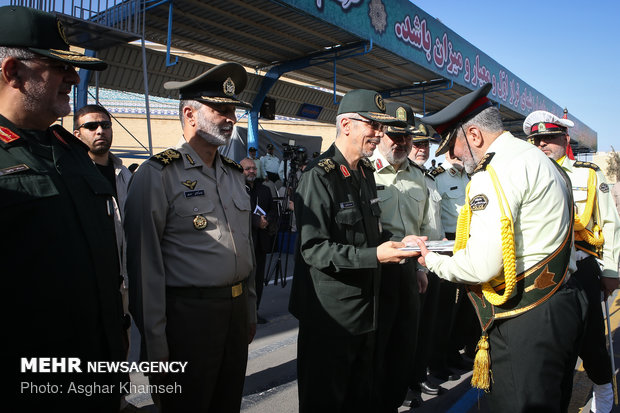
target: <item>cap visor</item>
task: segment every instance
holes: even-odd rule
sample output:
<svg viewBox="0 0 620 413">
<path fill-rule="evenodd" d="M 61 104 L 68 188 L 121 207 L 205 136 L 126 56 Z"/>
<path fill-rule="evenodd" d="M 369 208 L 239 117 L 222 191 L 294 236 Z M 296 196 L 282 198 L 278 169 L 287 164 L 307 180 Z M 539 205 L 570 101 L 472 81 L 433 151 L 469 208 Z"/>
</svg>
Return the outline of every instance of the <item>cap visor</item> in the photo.
<svg viewBox="0 0 620 413">
<path fill-rule="evenodd" d="M 439 156 L 449 151 L 450 145 L 451 140 L 456 136 L 455 131 L 456 130 L 453 130 L 449 132 L 447 136 L 440 141 L 438 148 L 435 153 L 435 156 Z"/>
<path fill-rule="evenodd" d="M 87 56 L 78 52 L 55 49 L 45 49 L 29 48 L 30 51 L 57 61 L 63 62 L 80 68 L 99 71 L 104 70 L 108 67 L 108 64 L 98 58 Z"/>
<path fill-rule="evenodd" d="M 232 104 L 236 106 L 248 109 L 252 108 L 252 104 L 236 99 L 232 98 L 218 97 L 213 97 L 204 96 L 198 97 L 193 99 L 204 103 L 217 104 Z"/>
</svg>

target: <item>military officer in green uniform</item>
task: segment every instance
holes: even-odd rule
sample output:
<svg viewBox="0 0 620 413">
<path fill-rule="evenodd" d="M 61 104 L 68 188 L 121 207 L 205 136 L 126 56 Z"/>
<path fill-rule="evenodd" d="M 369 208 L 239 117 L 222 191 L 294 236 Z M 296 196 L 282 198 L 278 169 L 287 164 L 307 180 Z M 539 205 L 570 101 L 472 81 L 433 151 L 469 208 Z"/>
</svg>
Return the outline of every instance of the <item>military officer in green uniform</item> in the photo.
<svg viewBox="0 0 620 413">
<path fill-rule="evenodd" d="M 419 294 L 425 291 L 427 283 L 426 269 L 413 260 L 402 263 L 383 264 L 379 300 L 379 310 L 376 351 L 378 375 L 377 389 L 378 393 L 376 412 L 396 412 L 403 402 L 406 396 L 416 343 L 419 314 Z M 374 175 L 377 186 L 377 192 L 382 213 L 380 219 L 383 229 L 391 233 L 391 240 L 399 241 L 408 234 L 425 234 L 428 221 L 428 193 L 423 170 L 407 158 L 412 146 L 413 132 L 415 128 L 413 109 L 408 105 L 403 103 L 387 102 L 385 113 L 407 122 L 406 128 L 389 127 L 377 148 L 370 159 L 375 169 Z"/>
<path fill-rule="evenodd" d="M 514 137 L 504 129 L 499 111 L 486 96 L 492 88 L 488 84 L 456 100 L 438 113 L 424 118 L 442 137 L 437 155 L 450 151 L 452 155 L 462 160 L 466 171 L 473 176 L 466 192 L 466 202 L 460 213 L 453 257 L 427 251 L 423 242 L 417 241 L 423 256 L 418 260 L 443 279 L 469 284 L 469 297 L 476 307 L 483 331 L 474 365 L 472 385 L 490 390 L 486 397 L 492 412 L 523 412 L 527 411 L 566 412 L 571 395 L 573 374 L 578 348 L 583 332 L 587 301 L 570 277 L 576 268 L 572 248 L 573 221 L 570 182 L 558 166 L 533 146 Z"/>
<path fill-rule="evenodd" d="M 609 354 L 607 350 L 604 321 L 601 305 L 601 291 L 604 291 L 604 300 L 618 288 L 618 261 L 620 254 L 620 220 L 609 192 L 609 187 L 600 169 L 593 163 L 575 161 L 567 157 L 567 149 L 571 140 L 567 130 L 575 124 L 570 120 L 560 118 L 548 112 L 540 110 L 532 112 L 525 120 L 523 128 L 529 139 L 549 157 L 558 163 L 571 179 L 575 209 L 575 240 L 577 264 L 578 269 L 574 275 L 587 293 L 589 302 L 587 327 L 579 356 L 589 377 L 594 382 L 591 412 L 611 412 L 613 401 L 612 372 Z M 602 272 L 597 259 L 603 263 Z"/>
<path fill-rule="evenodd" d="M 91 373 L 85 370 L 88 362 L 116 362 L 124 360 L 127 346 L 124 339 L 120 268 L 116 246 L 113 189 L 88 157 L 88 147 L 59 125 L 49 126 L 70 112 L 69 92 L 81 81 L 74 67 L 103 71 L 107 65 L 100 60 L 71 51 L 61 22 L 54 15 L 29 8 L 8 6 L 0 8 L 0 224 L 3 240 L 0 256 L 5 291 L 9 297 L 4 299 L 9 347 L 9 361 L 5 368 L 16 381 L 11 381 L 5 393 L 19 396 L 19 411 L 118 412 L 121 398 L 119 383 L 129 380 L 127 375 L 111 373 Z M 20 359 L 36 360 L 52 357 L 59 363 L 70 357 L 79 359 L 80 372 L 51 372 L 24 371 Z M 113 392 L 88 395 L 68 391 L 71 383 L 75 386 L 97 383 L 102 386 L 114 385 Z M 35 391 L 47 385 L 62 391 Z"/>
<path fill-rule="evenodd" d="M 289 310 L 299 321 L 298 352 L 297 363 L 300 412 L 372 412 L 373 361 L 380 273 L 380 263 L 397 262 L 418 254 L 399 250 L 404 244 L 387 240 L 391 236 L 382 232 L 380 220 L 381 211 L 371 164 L 366 158 L 372 154 L 383 135 L 386 125 L 405 126 L 404 122 L 385 114 L 385 104 L 381 96 L 374 91 L 357 89 L 349 92 L 343 97 L 338 109 L 335 144 L 311 162 L 301 176 L 295 198 L 298 238 Z"/>
<path fill-rule="evenodd" d="M 240 64 L 224 63 L 187 82 L 167 82 L 163 87 L 180 91 L 180 115 L 184 134 L 177 146 L 154 156 L 142 165 L 133 177 L 128 193 L 125 222 L 130 290 L 130 307 L 143 336 L 142 358 L 150 360 L 188 361 L 186 372 L 156 379 L 181 385 L 182 393 L 161 395 L 163 412 L 239 412 L 247 361 L 248 344 L 252 341 L 256 327 L 256 301 L 253 272 L 254 260 L 251 233 L 250 199 L 245 189 L 245 178 L 240 165 L 220 155 L 217 149 L 229 140 L 236 120 L 235 107 L 251 107 L 237 98 L 247 83 L 247 73 Z"/>
</svg>

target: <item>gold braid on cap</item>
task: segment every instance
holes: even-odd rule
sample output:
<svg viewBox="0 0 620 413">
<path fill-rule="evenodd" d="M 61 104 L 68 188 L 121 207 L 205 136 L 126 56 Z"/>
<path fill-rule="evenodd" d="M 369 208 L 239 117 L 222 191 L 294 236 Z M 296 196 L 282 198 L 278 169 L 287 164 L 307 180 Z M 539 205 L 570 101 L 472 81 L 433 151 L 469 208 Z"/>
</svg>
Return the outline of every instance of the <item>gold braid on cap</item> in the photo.
<svg viewBox="0 0 620 413">
<path fill-rule="evenodd" d="M 493 182 L 496 193 L 501 214 L 501 228 L 503 271 L 505 287 L 503 295 L 498 294 L 489 282 L 482 283 L 482 291 L 485 298 L 493 305 L 502 305 L 509 299 L 516 287 L 516 262 L 514 236 L 513 219 L 505 195 L 494 170 L 491 165 L 486 165 L 487 169 Z M 472 386 L 487 391 L 490 387 L 491 377 L 488 336 L 484 331 L 478 343 L 471 382 Z M 472 215 L 469 196 L 470 182 L 466 188 L 466 201 L 459 214 L 457 222 L 455 245 L 453 251 L 456 252 L 466 247 L 469 234 Z M 504 203 L 506 204 L 507 214 L 504 208 Z"/>
</svg>

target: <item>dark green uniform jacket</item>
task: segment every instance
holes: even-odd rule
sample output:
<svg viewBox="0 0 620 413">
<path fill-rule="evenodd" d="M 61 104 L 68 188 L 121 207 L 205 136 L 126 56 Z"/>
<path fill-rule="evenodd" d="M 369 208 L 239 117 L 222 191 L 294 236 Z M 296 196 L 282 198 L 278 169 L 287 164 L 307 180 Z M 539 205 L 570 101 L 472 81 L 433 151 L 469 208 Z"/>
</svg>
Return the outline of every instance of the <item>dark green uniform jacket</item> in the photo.
<svg viewBox="0 0 620 413">
<path fill-rule="evenodd" d="M 295 208 L 298 232 L 298 244 L 296 249 L 295 268 L 289 310 L 305 326 L 317 328 L 326 333 L 340 335 L 356 335 L 373 331 L 376 327 L 376 301 L 379 284 L 380 270 L 376 255 L 376 247 L 382 240 L 379 221 L 380 212 L 372 166 L 365 158 L 359 162 L 357 171 L 349 170 L 347 162 L 336 146 L 332 145 L 327 151 L 310 163 L 302 175 L 295 196 Z"/>
<path fill-rule="evenodd" d="M 0 115 L 0 225 L 3 241 L 0 251 L 5 297 L 5 315 L 9 323 L 5 330 L 11 334 L 10 370 L 20 372 L 20 357 L 80 357 L 83 374 L 75 375 L 79 380 L 88 378 L 86 362 L 120 360 L 125 358 L 126 350 L 123 338 L 123 316 L 120 292 L 120 272 L 115 236 L 111 185 L 98 171 L 87 154 L 87 147 L 61 127 L 55 126 L 44 132 L 20 130 Z M 72 376 L 37 373 L 28 378 L 54 384 L 56 379 L 66 382 Z M 99 383 L 109 382 L 118 384 L 125 376 L 98 374 L 93 377 Z M 72 397 L 65 390 L 63 405 L 70 411 Z M 27 374 L 17 374 L 21 380 L 26 380 Z M 35 395 L 40 401 L 45 396 Z"/>
</svg>

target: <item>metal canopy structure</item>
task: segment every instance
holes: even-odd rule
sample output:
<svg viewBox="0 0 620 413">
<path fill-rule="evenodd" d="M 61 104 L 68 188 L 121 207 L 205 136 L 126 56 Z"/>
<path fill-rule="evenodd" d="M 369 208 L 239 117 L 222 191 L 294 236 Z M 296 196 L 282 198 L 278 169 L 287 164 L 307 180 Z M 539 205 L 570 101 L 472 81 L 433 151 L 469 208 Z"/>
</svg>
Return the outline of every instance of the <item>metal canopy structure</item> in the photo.
<svg viewBox="0 0 620 413">
<path fill-rule="evenodd" d="M 98 86 L 112 89 L 144 92 L 142 59 L 146 62 L 149 95 L 177 98 L 161 87 L 165 81 L 191 78 L 207 70 L 212 64 L 181 57 L 170 58 L 172 48 L 223 61 L 235 61 L 255 72 L 241 98 L 258 104 L 266 96 L 275 98 L 277 115 L 298 117 L 303 104 L 315 105 L 321 108 L 316 120 L 334 124 L 339 97 L 351 89 L 361 88 L 378 90 L 388 99 L 410 103 L 418 114 L 427 114 L 439 110 L 455 99 L 487 82 L 494 84 L 490 98 L 498 103 L 506 125 L 515 135 L 523 137 L 521 126 L 526 115 L 533 110 L 546 109 L 561 117 L 563 109 L 437 20 L 407 0 L 126 0 L 116 1 L 102 13 L 91 14 L 86 20 L 93 21 L 118 9 L 132 10 L 134 14 L 125 14 L 125 20 L 135 19 L 141 14 L 143 40 L 168 46 L 166 53 L 147 49 L 143 59 L 140 49 L 121 42 L 98 51 L 97 55 L 110 63 L 110 68 L 97 77 Z M 571 132 L 575 153 L 596 151 L 596 133 L 569 113 L 576 126 Z M 364 52 L 342 56 L 341 50 L 348 50 L 363 44 Z M 277 79 L 266 79 L 274 85 L 265 85 L 265 74 L 277 67 Z M 67 19 L 67 7 L 55 7 L 61 19 Z M 293 83 L 301 82 L 309 87 Z"/>
</svg>

